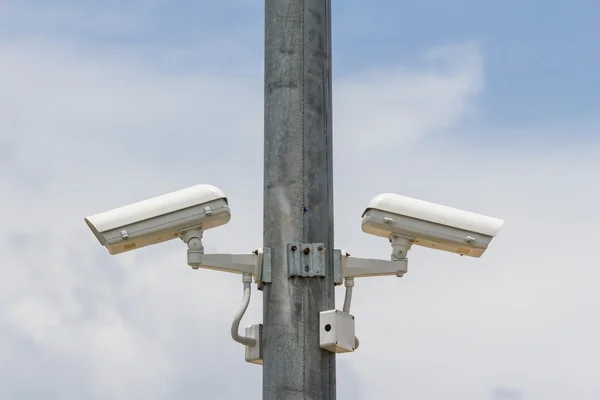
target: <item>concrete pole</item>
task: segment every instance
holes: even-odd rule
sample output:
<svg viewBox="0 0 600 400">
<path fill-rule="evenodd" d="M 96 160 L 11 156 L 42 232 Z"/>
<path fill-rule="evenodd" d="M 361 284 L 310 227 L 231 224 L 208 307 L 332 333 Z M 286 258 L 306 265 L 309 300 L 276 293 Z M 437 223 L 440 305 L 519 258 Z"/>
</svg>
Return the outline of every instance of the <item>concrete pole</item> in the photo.
<svg viewBox="0 0 600 400">
<path fill-rule="evenodd" d="M 308 399 L 336 399 L 336 372 L 335 355 L 320 348 L 319 335 L 319 312 L 335 308 L 333 272 L 333 190 L 332 167 L 331 30 L 330 0 L 266 0 L 265 81 L 264 152 L 264 246 L 272 249 L 272 282 L 263 287 L 264 308 L 263 313 L 263 400 Z M 285 244 L 292 243 L 322 243 L 326 246 L 325 277 L 289 277 Z"/>
</svg>

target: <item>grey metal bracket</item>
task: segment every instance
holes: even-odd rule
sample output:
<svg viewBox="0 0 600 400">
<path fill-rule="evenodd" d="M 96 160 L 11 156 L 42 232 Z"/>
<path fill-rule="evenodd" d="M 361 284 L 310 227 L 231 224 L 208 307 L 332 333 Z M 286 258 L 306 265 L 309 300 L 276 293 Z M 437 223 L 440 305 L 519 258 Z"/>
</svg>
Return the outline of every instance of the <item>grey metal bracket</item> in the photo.
<svg viewBox="0 0 600 400">
<path fill-rule="evenodd" d="M 326 251 L 324 244 L 320 243 L 305 244 L 299 243 L 290 243 L 286 245 L 288 272 L 288 276 L 292 277 L 296 276 L 308 278 L 309 277 L 326 277 L 326 259 L 325 255 Z"/>
<path fill-rule="evenodd" d="M 271 248 L 263 248 L 256 251 L 256 255 L 258 256 L 257 264 L 261 268 L 256 270 L 255 281 L 257 285 L 258 290 L 262 290 L 265 283 L 272 283 L 272 275 Z"/>
<path fill-rule="evenodd" d="M 343 255 L 341 250 L 336 249 L 334 252 L 333 261 L 334 259 L 334 283 L 337 287 L 343 283 L 343 274 L 342 259 Z"/>
</svg>

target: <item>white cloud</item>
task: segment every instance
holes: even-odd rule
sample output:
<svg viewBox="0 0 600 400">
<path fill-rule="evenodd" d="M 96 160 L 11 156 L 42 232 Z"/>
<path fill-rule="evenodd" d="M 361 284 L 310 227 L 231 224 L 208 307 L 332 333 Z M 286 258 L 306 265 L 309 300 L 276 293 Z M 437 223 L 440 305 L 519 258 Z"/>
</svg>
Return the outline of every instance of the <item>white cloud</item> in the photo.
<svg viewBox="0 0 600 400">
<path fill-rule="evenodd" d="M 474 44 L 469 43 L 461 46 L 451 46 L 435 49 L 424 54 L 422 62 L 418 69 L 395 65 L 377 69 L 342 79 L 338 84 L 334 96 L 334 108 L 336 144 L 345 149 L 365 152 L 383 151 L 412 144 L 417 139 L 455 126 L 472 113 L 473 101 L 483 88 L 483 60 Z"/>
<path fill-rule="evenodd" d="M 229 324 L 241 298 L 240 277 L 187 269 L 182 244 L 174 242 L 111 258 L 84 227 L 83 216 L 197 183 L 212 183 L 223 187 L 231 199 L 234 215 L 230 224 L 206 234 L 207 251 L 240 252 L 259 247 L 262 235 L 262 76 L 241 78 L 207 68 L 195 73 L 166 75 L 122 54 L 98 54 L 52 42 L 0 44 L 0 177 L 2 182 L 0 244 L 3 259 L 0 283 L 0 386 L 5 399 L 59 397 L 63 399 L 196 398 L 199 393 L 211 398 L 260 398 L 260 368 L 243 363 L 243 349 L 228 337 Z M 362 347 L 356 354 L 339 356 L 339 394 L 362 393 L 363 398 L 490 398 L 495 387 L 511 387 L 525 398 L 588 400 L 600 390 L 594 372 L 600 324 L 591 318 L 600 303 L 594 283 L 600 278 L 593 252 L 598 213 L 590 213 L 600 201 L 594 171 L 598 170 L 599 143 L 582 148 L 555 148 L 542 155 L 532 145 L 524 151 L 436 145 L 428 135 L 456 128 L 474 109 L 476 96 L 483 87 L 482 61 L 476 47 L 466 45 L 427 52 L 418 67 L 394 66 L 335 82 L 336 244 L 358 255 L 388 257 L 386 242 L 363 234 L 359 227 L 361 208 L 375 193 L 392 191 L 507 218 L 507 223 L 483 259 L 476 260 L 412 249 L 409 274 L 401 280 L 385 279 L 357 281 L 353 306 Z M 255 292 L 246 322 L 260 321 L 261 296 Z M 233 386 L 223 376 L 240 382 Z"/>
</svg>

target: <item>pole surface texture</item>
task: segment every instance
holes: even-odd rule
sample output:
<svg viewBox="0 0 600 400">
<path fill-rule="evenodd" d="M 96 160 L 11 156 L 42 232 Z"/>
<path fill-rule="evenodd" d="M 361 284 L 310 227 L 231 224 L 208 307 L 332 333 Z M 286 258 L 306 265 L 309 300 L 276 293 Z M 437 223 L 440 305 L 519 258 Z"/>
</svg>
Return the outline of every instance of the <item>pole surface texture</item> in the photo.
<svg viewBox="0 0 600 400">
<path fill-rule="evenodd" d="M 319 311 L 335 309 L 333 270 L 333 216 L 331 70 L 331 31 L 330 0 L 265 0 L 265 26 L 264 205 L 264 246 L 271 249 L 271 283 L 264 284 L 263 293 L 263 400 L 286 400 L 291 399 L 316 400 L 336 398 L 335 354 L 320 348 L 319 333 Z M 323 243 L 326 249 L 325 276 L 311 277 L 289 276 L 285 244 L 292 243 Z"/>
</svg>

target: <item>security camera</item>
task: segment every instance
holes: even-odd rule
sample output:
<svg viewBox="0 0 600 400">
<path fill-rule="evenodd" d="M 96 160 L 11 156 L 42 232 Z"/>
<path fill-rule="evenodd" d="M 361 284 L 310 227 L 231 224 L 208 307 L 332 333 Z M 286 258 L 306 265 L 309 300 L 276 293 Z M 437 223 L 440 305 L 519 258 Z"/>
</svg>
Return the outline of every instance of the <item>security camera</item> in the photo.
<svg viewBox="0 0 600 400">
<path fill-rule="evenodd" d="M 216 187 L 208 185 L 199 185 L 170 193 L 132 204 L 86 218 L 85 221 L 99 241 L 113 255 L 178 238 L 183 239 L 191 247 L 198 247 L 199 253 L 203 251 L 201 240 L 203 231 L 223 225 L 229 222 L 231 216 L 227 199 L 224 193 Z"/>
<path fill-rule="evenodd" d="M 487 248 L 493 237 L 495 237 L 503 224 L 502 220 L 457 209 L 395 194 L 385 193 L 377 196 L 370 201 L 363 215 L 362 226 L 363 232 L 389 239 L 394 249 L 392 260 L 398 260 L 406 257 L 406 253 L 413 244 L 473 257 L 480 257 Z"/>
</svg>

